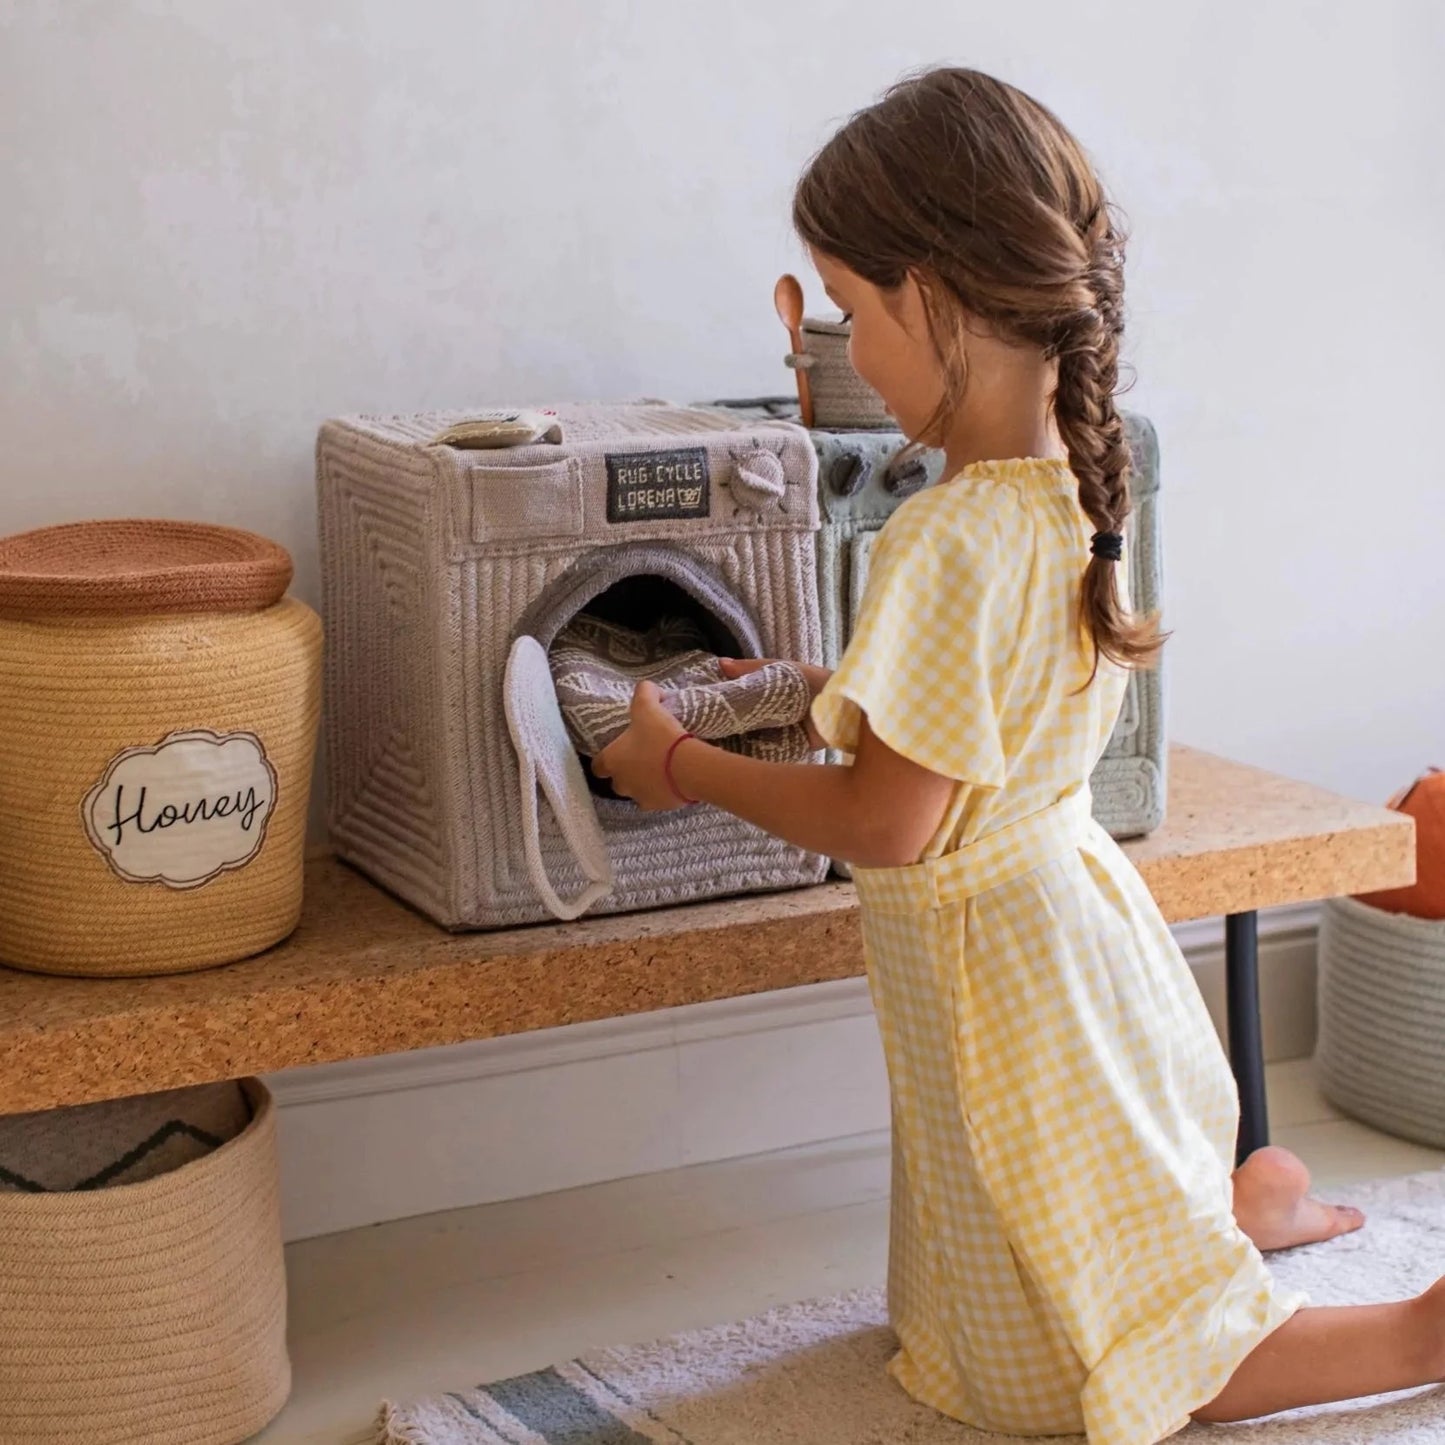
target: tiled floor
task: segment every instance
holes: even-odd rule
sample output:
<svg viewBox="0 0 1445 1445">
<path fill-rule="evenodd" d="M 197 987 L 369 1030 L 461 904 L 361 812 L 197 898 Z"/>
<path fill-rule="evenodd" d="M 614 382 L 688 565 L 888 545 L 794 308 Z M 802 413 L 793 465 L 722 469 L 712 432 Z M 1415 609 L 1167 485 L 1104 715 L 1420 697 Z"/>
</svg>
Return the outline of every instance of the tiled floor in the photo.
<svg viewBox="0 0 1445 1445">
<path fill-rule="evenodd" d="M 604 1344 L 645 1339 L 748 1315 L 768 1306 L 882 1281 L 886 1255 L 887 1140 L 864 1138 L 384 1225 L 302 1243 L 289 1250 L 295 1395 L 280 1419 L 260 1438 L 264 1445 L 357 1445 L 369 1439 L 377 1401 L 481 1383 Z M 1323 1193 L 1333 1185 L 1445 1166 L 1445 1155 L 1403 1143 L 1341 1118 L 1317 1095 L 1307 1062 L 1272 1067 L 1269 1082 L 1274 1139 L 1303 1156 Z"/>
</svg>

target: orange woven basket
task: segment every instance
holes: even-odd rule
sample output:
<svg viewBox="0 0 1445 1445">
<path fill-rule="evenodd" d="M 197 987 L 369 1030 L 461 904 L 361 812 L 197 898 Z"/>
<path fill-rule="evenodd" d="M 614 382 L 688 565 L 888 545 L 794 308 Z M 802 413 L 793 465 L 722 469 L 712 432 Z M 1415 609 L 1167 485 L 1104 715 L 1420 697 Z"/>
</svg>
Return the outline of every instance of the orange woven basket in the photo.
<svg viewBox="0 0 1445 1445">
<path fill-rule="evenodd" d="M 286 937 L 299 919 L 305 834 L 320 698 L 321 626 L 313 611 L 286 593 L 293 567 L 284 548 L 247 532 L 202 524 L 162 521 L 97 521 L 50 528 L 0 540 L 0 961 L 33 971 L 100 976 L 178 972 L 226 963 L 259 952 Z"/>
</svg>

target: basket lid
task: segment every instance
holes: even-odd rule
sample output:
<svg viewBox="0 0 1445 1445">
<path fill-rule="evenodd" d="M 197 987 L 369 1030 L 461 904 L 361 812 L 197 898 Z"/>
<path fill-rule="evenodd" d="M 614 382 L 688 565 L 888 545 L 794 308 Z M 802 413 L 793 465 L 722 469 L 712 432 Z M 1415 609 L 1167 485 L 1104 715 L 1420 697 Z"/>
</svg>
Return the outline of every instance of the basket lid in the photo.
<svg viewBox="0 0 1445 1445">
<path fill-rule="evenodd" d="M 282 599 L 294 573 L 290 554 L 278 544 L 251 532 L 208 524 L 166 520 L 100 520 L 59 525 L 0 539 L 0 613 L 11 615 L 72 615 L 257 611 Z"/>
</svg>

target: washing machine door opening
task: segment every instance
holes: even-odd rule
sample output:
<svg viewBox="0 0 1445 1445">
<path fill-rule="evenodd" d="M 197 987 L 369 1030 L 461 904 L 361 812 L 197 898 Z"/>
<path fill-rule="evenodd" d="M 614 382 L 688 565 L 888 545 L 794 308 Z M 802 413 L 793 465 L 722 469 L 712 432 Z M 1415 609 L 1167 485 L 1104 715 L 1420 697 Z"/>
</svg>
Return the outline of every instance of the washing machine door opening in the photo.
<svg viewBox="0 0 1445 1445">
<path fill-rule="evenodd" d="M 532 635 L 548 652 L 577 635 L 576 622 L 595 621 L 636 635 L 641 650 L 671 635 L 679 649 L 697 649 L 720 657 L 751 658 L 762 656 L 759 632 L 751 613 L 722 576 L 694 555 L 664 544 L 635 544 L 603 549 L 585 556 L 544 591 L 518 624 L 517 636 Z M 618 798 L 606 781 L 595 778 L 585 752 L 580 758 L 588 786 L 610 826 L 624 825 L 645 818 L 632 805 Z"/>
<path fill-rule="evenodd" d="M 639 635 L 660 632 L 695 638 L 701 647 L 717 656 L 738 658 L 756 655 L 756 648 L 749 648 L 747 639 L 738 637 L 731 627 L 695 596 L 668 579 L 654 575 L 640 575 L 622 579 L 588 602 L 568 623 L 582 615 Z"/>
</svg>

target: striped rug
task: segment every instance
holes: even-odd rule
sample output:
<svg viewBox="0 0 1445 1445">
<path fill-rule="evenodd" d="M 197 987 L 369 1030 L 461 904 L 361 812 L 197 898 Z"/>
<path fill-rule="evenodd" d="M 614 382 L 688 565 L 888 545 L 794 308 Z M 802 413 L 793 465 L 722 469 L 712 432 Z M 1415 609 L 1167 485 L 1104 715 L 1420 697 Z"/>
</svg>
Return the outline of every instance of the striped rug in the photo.
<svg viewBox="0 0 1445 1445">
<path fill-rule="evenodd" d="M 966 1427 L 913 1403 L 883 1371 L 893 1347 L 881 1291 L 869 1290 L 780 1308 L 746 1321 L 682 1335 L 649 1345 L 601 1350 L 533 1373 L 416 1402 L 382 1407 L 377 1445 L 1006 1445 L 1009 1438 Z M 1370 1223 L 1361 1235 L 1271 1257 L 1282 1281 L 1308 1290 L 1316 1304 L 1342 1304 L 1397 1298 L 1418 1292 L 1445 1272 L 1445 1172 L 1363 1186 L 1339 1196 L 1369 1212 Z M 1200 1445 L 1445 1445 L 1445 1389 L 1429 1389 L 1373 1401 L 1293 1413 L 1244 1427 L 1189 1427 L 1174 1439 Z"/>
</svg>

